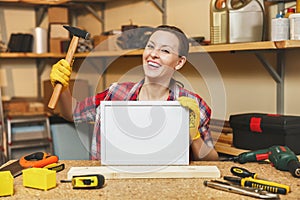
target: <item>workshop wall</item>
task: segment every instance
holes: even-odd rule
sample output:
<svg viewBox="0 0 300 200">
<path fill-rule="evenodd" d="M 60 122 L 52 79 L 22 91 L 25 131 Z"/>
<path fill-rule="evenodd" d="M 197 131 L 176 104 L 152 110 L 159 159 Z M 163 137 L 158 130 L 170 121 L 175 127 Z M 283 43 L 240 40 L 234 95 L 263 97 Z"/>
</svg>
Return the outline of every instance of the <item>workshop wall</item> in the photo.
<svg viewBox="0 0 300 200">
<path fill-rule="evenodd" d="M 215 65 L 219 71 L 224 85 L 226 97 L 224 95 L 225 109 L 225 118 L 232 114 L 244 112 L 259 112 L 276 113 L 276 85 L 274 81 L 254 55 L 250 53 L 215 53 L 206 56 L 213 59 Z M 105 14 L 105 31 L 116 29 L 120 29 L 122 25 L 127 25 L 131 23 L 141 26 L 156 26 L 162 24 L 162 15 L 151 1 L 124 0 L 115 2 L 107 3 Z M 167 0 L 167 23 L 181 27 L 190 37 L 199 36 L 203 36 L 209 41 L 209 6 L 210 0 Z M 11 74 L 8 86 L 4 88 L 4 93 L 7 98 L 15 96 L 37 96 L 37 82 L 35 60 L 29 60 L 25 62 L 18 60 L 8 60 L 0 63 L 0 68 L 5 69 L 5 74 Z M 72 74 L 72 78 L 88 78 L 92 93 L 101 90 L 113 82 L 121 80 L 137 80 L 142 76 L 135 73 L 138 71 L 130 71 L 141 63 L 140 57 L 136 57 L 125 60 L 122 58 L 112 63 L 107 70 L 105 79 L 106 85 L 99 85 L 104 79 L 92 70 L 80 70 Z M 300 106 L 297 105 L 300 100 L 300 93 L 297 87 L 300 83 L 300 79 L 296 77 L 300 74 L 300 70 L 297 64 L 297 56 L 299 49 L 288 51 L 286 62 L 285 95 L 285 114 L 291 114 L 300 115 Z M 7 22 L 7 30 L 8 34 L 15 32 L 30 32 L 35 27 L 34 14 L 34 9 L 19 9 L 16 11 L 12 9 L 5 12 L 5 18 Z M 197 69 L 192 65 L 187 65 L 184 69 L 180 70 L 178 77 L 202 96 L 211 106 L 215 104 L 215 100 L 210 98 L 212 90 L 200 73 L 194 73 Z M 87 13 L 77 16 L 77 21 L 79 26 L 83 27 L 93 35 L 99 34 L 104 30 L 101 30 L 101 25 L 94 17 Z M 49 79 L 50 67 L 57 60 L 50 60 L 47 67 L 42 75 L 42 80 Z M 266 54 L 266 57 L 274 64 L 274 55 Z M 91 63 L 85 63 L 92 65 L 97 64 L 102 65 L 101 61 L 95 60 Z M 26 86 L 20 84 L 20 80 L 26 81 Z M 203 65 L 208 63 L 213 64 L 208 61 L 203 61 Z M 14 13 L 18 11 L 18 16 Z M 19 13 L 23 13 L 20 18 Z"/>
</svg>

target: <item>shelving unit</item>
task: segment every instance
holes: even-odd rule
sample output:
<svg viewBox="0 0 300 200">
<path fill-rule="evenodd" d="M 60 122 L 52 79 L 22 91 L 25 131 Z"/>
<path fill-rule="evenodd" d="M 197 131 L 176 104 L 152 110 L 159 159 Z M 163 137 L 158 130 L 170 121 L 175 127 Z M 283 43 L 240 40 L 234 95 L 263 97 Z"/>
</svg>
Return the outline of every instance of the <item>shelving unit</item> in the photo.
<svg viewBox="0 0 300 200">
<path fill-rule="evenodd" d="M 227 52 L 236 53 L 244 52 L 254 54 L 276 83 L 277 92 L 276 95 L 277 113 L 280 114 L 284 113 L 284 87 L 285 65 L 285 54 L 288 49 L 300 48 L 300 41 L 292 41 L 288 40 L 288 41 L 275 42 L 271 41 L 255 42 L 247 43 L 225 44 L 201 46 L 194 46 L 190 48 L 190 54 L 196 54 L 207 53 L 211 54 L 216 53 L 223 53 Z M 105 30 L 105 17 L 104 12 L 106 3 L 121 0 L 95 0 L 91 1 L 77 0 L 59 0 L 57 1 L 35 0 L 0 1 L 0 6 L 12 6 L 16 7 L 25 6 L 30 6 L 35 8 L 37 25 L 38 26 L 42 20 L 46 12 L 47 6 L 60 5 L 74 7 L 84 6 L 83 7 L 94 15 L 102 25 L 102 30 Z M 41 82 L 40 77 L 45 67 L 45 61 L 55 59 L 65 58 L 65 54 L 45 53 L 41 54 L 29 53 L 0 53 L 0 59 L 31 59 L 36 60 L 38 71 L 38 94 L 41 98 L 41 88 L 40 90 Z M 75 54 L 75 58 L 79 59 L 92 58 L 97 58 L 105 60 L 105 58 L 122 56 L 127 57 L 141 56 L 143 51 L 139 49 L 138 50 L 111 51 L 99 51 L 87 53 L 79 53 Z M 164 25 L 166 22 L 166 0 L 151 0 L 162 13 L 162 21 Z M 264 53 L 272 53 L 276 54 L 276 66 L 272 66 L 264 56 Z M 99 16 L 98 13 L 91 5 L 96 5 L 101 7 L 101 13 Z"/>
<path fill-rule="evenodd" d="M 101 24 L 103 32 L 105 29 L 105 7 L 106 3 L 119 1 L 121 0 L 86 0 L 88 1 L 80 0 L 12 0 L 10 1 L 0 0 L 0 6 L 4 6 L 23 7 L 23 6 L 30 7 L 34 7 L 36 15 L 36 26 L 40 25 L 44 17 L 47 12 L 47 8 L 50 6 L 63 6 L 74 9 L 79 8 L 84 8 L 94 16 Z M 160 3 L 158 0 L 150 0 L 162 14 L 162 24 L 166 24 L 167 20 L 166 9 L 166 0 L 162 0 Z M 100 16 L 95 8 L 95 7 L 99 7 L 100 11 Z M 5 26 L 0 30 L 5 31 Z M 3 16 L 0 20 L 4 21 L 3 20 Z M 1 8 L 0 10 L 0 17 L 1 15 Z M 5 25 L 3 22 L 1 26 Z"/>
<path fill-rule="evenodd" d="M 86 10 L 92 14 L 101 24 L 103 32 L 105 29 L 105 17 L 104 13 L 106 4 L 112 2 L 122 2 L 119 0 L 57 0 L 10 0 L 8 1 L 4 0 L 0 0 L 0 21 L 2 21 L 1 26 L 2 24 L 1 30 L 2 38 L 5 38 L 7 41 L 6 33 L 5 20 L 2 6 L 6 6 L 18 8 L 25 7 L 33 7 L 35 10 L 36 26 L 39 26 L 43 20 L 47 12 L 47 8 L 51 6 L 63 6 L 76 11 L 71 14 L 73 19 L 75 19 L 73 15 L 79 11 Z M 38 80 L 38 98 L 41 98 L 41 82 L 40 78 L 39 78 L 45 67 L 45 59 L 53 59 L 64 58 L 65 54 L 59 54 L 47 53 L 43 54 L 27 53 L 1 53 L 0 58 L 11 59 L 17 58 L 24 59 L 35 59 L 38 70 L 37 72 Z M 166 11 L 166 4 L 167 0 L 148 0 L 153 3 L 158 10 L 162 13 L 162 24 L 165 24 L 167 20 Z M 81 58 L 86 57 L 88 54 L 79 54 L 75 57 Z M 70 24 L 74 26 L 76 25 L 76 21 L 72 20 Z M 99 14 L 97 10 L 100 10 L 100 16 Z M 111 54 L 110 51 L 106 53 Z"/>
<path fill-rule="evenodd" d="M 225 44 L 215 45 L 199 46 L 195 46 L 191 47 L 190 52 L 191 54 L 204 53 L 211 53 L 234 52 L 246 52 L 253 53 L 262 64 L 267 71 L 277 84 L 277 113 L 281 114 L 284 113 L 284 83 L 285 61 L 285 51 L 289 49 L 296 48 L 300 48 L 300 41 L 293 41 L 289 40 L 287 41 L 274 42 L 272 41 L 255 42 L 247 43 Z M 143 50 L 139 49 L 132 49 L 134 50 L 112 51 L 99 51 L 84 53 L 79 53 L 75 54 L 75 58 L 81 59 L 88 58 L 98 57 L 99 58 L 105 58 L 115 56 L 138 56 L 142 55 Z M 43 54 L 27 53 L 0 53 L 0 58 L 11 59 L 35 59 L 38 61 L 42 61 L 45 59 L 55 59 L 64 58 L 66 54 L 59 54 L 47 53 Z M 277 63 L 274 68 L 264 57 L 262 53 L 266 52 L 271 52 L 276 53 L 277 57 Z M 39 73 L 42 73 L 43 69 L 39 68 Z"/>
</svg>

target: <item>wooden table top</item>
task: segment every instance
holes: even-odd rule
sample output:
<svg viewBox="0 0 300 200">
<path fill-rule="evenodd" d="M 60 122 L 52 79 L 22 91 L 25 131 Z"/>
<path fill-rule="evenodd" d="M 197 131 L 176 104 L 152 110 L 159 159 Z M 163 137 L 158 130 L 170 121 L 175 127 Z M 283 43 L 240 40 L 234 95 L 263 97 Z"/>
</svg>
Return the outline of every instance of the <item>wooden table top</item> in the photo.
<svg viewBox="0 0 300 200">
<path fill-rule="evenodd" d="M 235 199 L 254 199 L 251 197 L 245 196 L 207 187 L 203 185 L 203 180 L 212 180 L 210 179 L 198 179 L 194 178 L 190 179 L 129 179 L 107 180 L 103 188 L 90 190 L 73 190 L 71 183 L 60 183 L 60 180 L 65 180 L 70 167 L 81 166 L 100 166 L 99 161 L 89 161 L 85 160 L 71 161 L 59 161 L 65 164 L 65 169 L 57 174 L 57 186 L 54 188 L 47 191 L 39 190 L 40 189 L 27 188 L 22 185 L 22 176 L 19 176 L 14 179 L 14 195 L 3 198 L 7 200 L 14 199 L 73 199 L 154 199 Z M 203 161 L 201 162 L 192 162 L 191 165 L 200 165 L 217 166 L 221 173 L 221 178 L 226 175 L 231 176 L 230 168 L 233 166 L 237 166 L 245 168 L 260 175 L 262 177 L 266 177 L 268 180 L 277 182 L 291 186 L 291 192 L 286 195 L 280 195 L 280 199 L 300 199 L 300 179 L 294 178 L 290 173 L 277 170 L 268 164 L 251 163 L 241 164 L 230 162 L 209 162 Z"/>
</svg>

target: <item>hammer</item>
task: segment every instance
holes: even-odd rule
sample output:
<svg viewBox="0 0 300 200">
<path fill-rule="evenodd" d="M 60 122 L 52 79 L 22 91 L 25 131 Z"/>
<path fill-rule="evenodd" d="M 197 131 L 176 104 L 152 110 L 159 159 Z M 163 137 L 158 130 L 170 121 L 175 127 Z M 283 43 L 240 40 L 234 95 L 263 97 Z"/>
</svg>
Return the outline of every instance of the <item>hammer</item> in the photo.
<svg viewBox="0 0 300 200">
<path fill-rule="evenodd" d="M 68 26 L 62 26 L 66 29 L 72 34 L 73 34 L 73 36 L 71 41 L 66 55 L 65 59 L 71 66 L 72 59 L 73 61 L 73 56 L 77 48 L 78 42 L 80 37 L 85 39 L 89 39 L 90 35 L 89 33 L 85 31 L 74 27 Z M 54 88 L 52 95 L 48 104 L 48 107 L 52 109 L 54 109 L 56 105 L 60 95 L 63 87 L 61 83 L 57 82 Z"/>
</svg>

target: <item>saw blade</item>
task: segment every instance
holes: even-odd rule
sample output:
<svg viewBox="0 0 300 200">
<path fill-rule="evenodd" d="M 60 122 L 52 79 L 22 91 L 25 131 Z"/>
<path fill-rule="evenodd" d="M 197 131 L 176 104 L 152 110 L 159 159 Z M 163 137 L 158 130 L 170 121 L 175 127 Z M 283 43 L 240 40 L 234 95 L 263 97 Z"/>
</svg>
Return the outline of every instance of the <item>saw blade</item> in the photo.
<svg viewBox="0 0 300 200">
<path fill-rule="evenodd" d="M 23 167 L 19 164 L 19 160 L 17 160 L 13 162 L 1 168 L 0 167 L 0 171 L 10 171 L 14 178 L 15 177 L 16 177 L 22 174 Z"/>
</svg>

